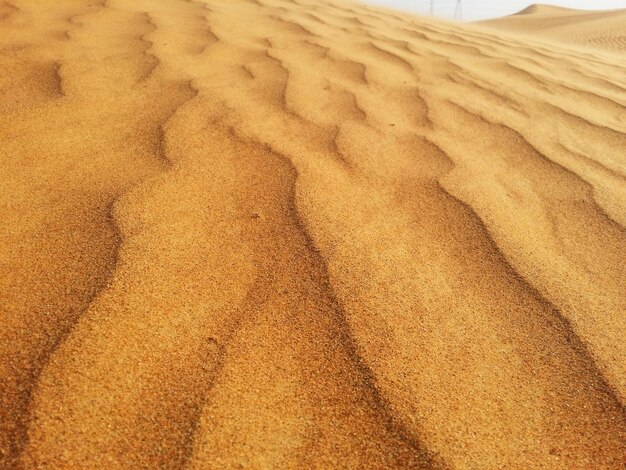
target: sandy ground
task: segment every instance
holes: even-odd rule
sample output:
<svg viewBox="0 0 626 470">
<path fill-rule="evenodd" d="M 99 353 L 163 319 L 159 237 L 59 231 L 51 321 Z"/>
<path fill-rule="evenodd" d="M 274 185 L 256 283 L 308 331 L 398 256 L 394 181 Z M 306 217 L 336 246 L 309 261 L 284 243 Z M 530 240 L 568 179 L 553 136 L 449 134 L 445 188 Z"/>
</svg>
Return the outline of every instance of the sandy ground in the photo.
<svg viewBox="0 0 626 470">
<path fill-rule="evenodd" d="M 587 47 L 598 50 L 612 51 L 623 55 L 626 51 L 626 9 L 614 11 L 589 11 L 569 9 L 540 4 L 531 6 L 517 14 L 504 18 L 482 22 L 483 25 L 496 28 L 509 33 L 524 33 L 570 46 L 574 45 Z"/>
<path fill-rule="evenodd" d="M 501 22 L 500 29 L 454 25 L 331 0 L 0 0 L 0 468 L 419 468 L 622 469 L 626 454 L 626 57 L 615 53 L 622 39 L 592 53 L 584 44 L 597 32 L 598 21 L 559 26 L 572 33 L 559 44 L 507 35 L 511 21 L 527 25 L 564 13 L 541 10 Z M 626 35 L 623 11 L 598 14 L 620 26 L 612 38 Z"/>
</svg>

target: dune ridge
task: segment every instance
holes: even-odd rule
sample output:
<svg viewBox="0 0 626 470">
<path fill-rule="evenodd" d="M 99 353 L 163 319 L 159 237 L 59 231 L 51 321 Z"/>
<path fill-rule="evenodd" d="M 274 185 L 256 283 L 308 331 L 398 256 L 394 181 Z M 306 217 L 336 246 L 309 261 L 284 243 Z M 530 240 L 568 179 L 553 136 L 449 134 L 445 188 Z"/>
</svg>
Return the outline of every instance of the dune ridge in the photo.
<svg viewBox="0 0 626 470">
<path fill-rule="evenodd" d="M 539 4 L 530 6 L 516 14 L 508 17 L 484 21 L 481 24 L 503 30 L 509 33 L 515 32 L 566 44 L 584 46 L 591 49 L 619 53 L 626 51 L 626 33 L 623 26 L 626 21 L 626 9 L 607 11 L 596 11 L 578 10 Z"/>
<path fill-rule="evenodd" d="M 573 12 L 578 11 L 574 9 L 546 4 L 532 4 L 515 14 L 516 15 L 544 14 L 548 14 L 569 12 Z"/>
<path fill-rule="evenodd" d="M 568 45 L 528 41 L 491 29 L 438 22 L 337 0 L 122 0 L 39 2 L 16 0 L 0 2 L 0 135 L 4 189 L 1 198 L 0 468 L 338 468 L 620 468 L 626 451 L 626 262 L 626 95 L 625 58 Z"/>
</svg>

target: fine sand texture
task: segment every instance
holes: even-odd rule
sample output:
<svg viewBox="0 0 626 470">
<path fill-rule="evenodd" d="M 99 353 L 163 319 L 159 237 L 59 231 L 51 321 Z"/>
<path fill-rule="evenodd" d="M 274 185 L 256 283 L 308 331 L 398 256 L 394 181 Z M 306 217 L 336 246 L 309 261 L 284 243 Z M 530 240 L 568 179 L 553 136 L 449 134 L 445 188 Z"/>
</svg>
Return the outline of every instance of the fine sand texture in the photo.
<svg viewBox="0 0 626 470">
<path fill-rule="evenodd" d="M 586 21 L 571 27 L 571 43 L 511 36 L 502 28 L 446 23 L 336 0 L 0 0 L 0 469 L 287 469 L 291 468 L 576 469 L 624 469 L 626 451 L 626 57 L 609 50 L 589 51 Z M 613 37 L 626 34 L 623 12 L 601 13 L 620 28 Z"/>
<path fill-rule="evenodd" d="M 618 11 L 589 11 L 568 9 L 546 5 L 537 4 L 531 6 L 512 16 L 481 22 L 486 26 L 498 28 L 506 32 L 528 33 L 567 45 L 575 45 L 584 46 L 595 49 L 600 49 L 626 54 L 626 8 Z"/>
</svg>

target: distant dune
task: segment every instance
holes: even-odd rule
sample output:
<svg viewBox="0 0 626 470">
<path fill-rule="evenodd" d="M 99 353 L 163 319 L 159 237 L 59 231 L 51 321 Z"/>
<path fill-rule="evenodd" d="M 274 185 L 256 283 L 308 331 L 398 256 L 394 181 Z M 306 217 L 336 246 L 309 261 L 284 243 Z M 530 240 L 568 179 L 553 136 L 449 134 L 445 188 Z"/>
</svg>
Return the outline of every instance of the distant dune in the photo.
<svg viewBox="0 0 626 470">
<path fill-rule="evenodd" d="M 562 42 L 569 45 L 579 45 L 621 53 L 626 52 L 626 9 L 614 11 L 594 11 L 576 10 L 545 5 L 531 5 L 517 14 L 508 17 L 485 21 L 481 23 L 486 26 L 499 28 L 503 31 L 511 32 L 528 33 L 541 37 Z"/>
<path fill-rule="evenodd" d="M 574 9 L 563 7 L 551 5 L 541 4 L 532 4 L 519 12 L 511 16 L 524 15 L 530 15 L 559 14 L 570 13 L 574 12 L 579 11 Z"/>
<path fill-rule="evenodd" d="M 587 50 L 588 44 L 623 51 L 624 12 L 584 13 L 541 8 L 485 26 L 451 24 L 336 0 L 0 0 L 0 469 L 304 468 L 621 469 L 626 451 L 626 56 Z M 534 31 L 535 37 L 510 36 L 507 30 Z"/>
</svg>

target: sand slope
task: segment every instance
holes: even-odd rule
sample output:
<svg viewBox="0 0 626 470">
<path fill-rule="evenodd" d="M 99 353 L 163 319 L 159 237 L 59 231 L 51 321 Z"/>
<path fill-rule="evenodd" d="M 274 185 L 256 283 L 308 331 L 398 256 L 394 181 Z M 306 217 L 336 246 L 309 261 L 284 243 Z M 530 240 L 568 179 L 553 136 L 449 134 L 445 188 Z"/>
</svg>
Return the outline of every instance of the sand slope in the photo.
<svg viewBox="0 0 626 470">
<path fill-rule="evenodd" d="M 62 0 L 55 2 L 1 1 L 0 13 L 0 219 L 0 467 L 5 468 L 621 468 L 626 450 L 626 262 L 626 58 L 528 42 L 474 26 L 463 27 L 327 0 Z"/>
<path fill-rule="evenodd" d="M 550 40 L 570 45 L 578 45 L 600 50 L 622 53 L 626 51 L 626 9 L 615 11 L 594 11 L 576 10 L 538 4 L 531 6 L 512 16 L 481 22 L 484 26 L 497 28 L 507 32 L 526 33 L 539 38 L 543 37 Z"/>
</svg>

